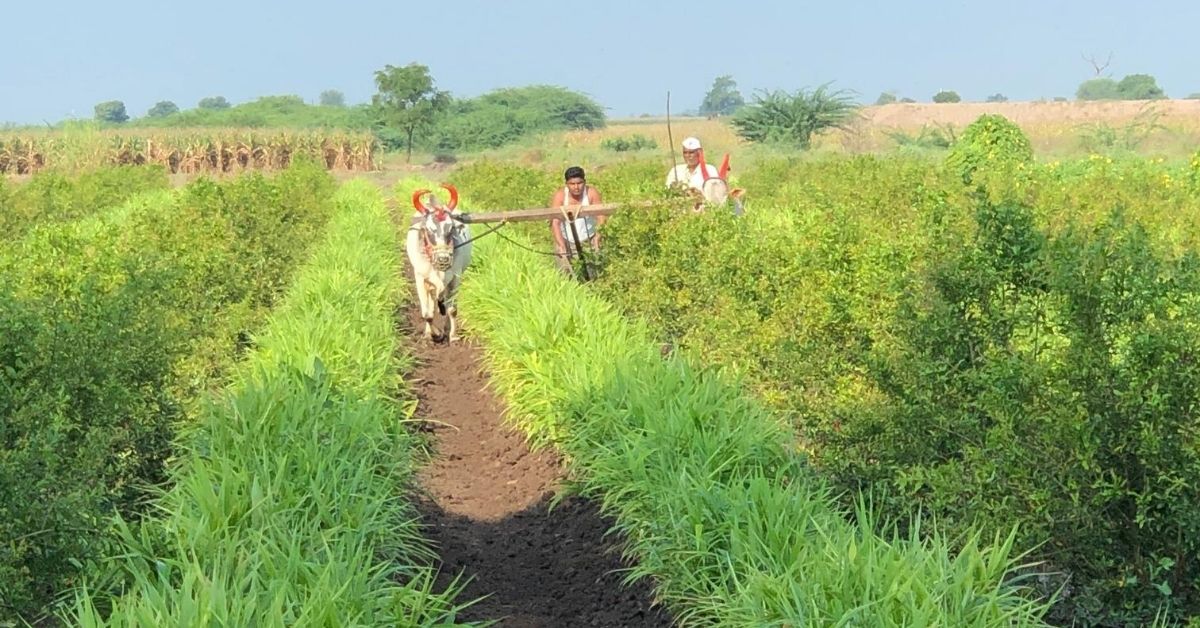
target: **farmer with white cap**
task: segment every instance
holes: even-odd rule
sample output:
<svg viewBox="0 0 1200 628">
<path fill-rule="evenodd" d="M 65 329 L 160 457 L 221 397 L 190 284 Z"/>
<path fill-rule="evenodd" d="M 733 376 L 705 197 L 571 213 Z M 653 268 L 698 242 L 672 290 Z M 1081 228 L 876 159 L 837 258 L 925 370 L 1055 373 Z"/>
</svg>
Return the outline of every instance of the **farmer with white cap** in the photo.
<svg viewBox="0 0 1200 628">
<path fill-rule="evenodd" d="M 697 137 L 686 137 L 682 143 L 684 164 L 677 165 L 667 173 L 666 184 L 668 188 L 678 187 L 692 194 L 696 200 L 694 211 L 701 211 L 706 202 L 718 205 L 724 204 L 727 200 L 732 199 L 734 215 L 743 215 L 742 196 L 745 190 L 739 189 L 729 190 L 727 176 L 729 168 L 729 157 L 727 153 L 720 168 L 715 167 L 705 161 L 703 149 Z"/>
<path fill-rule="evenodd" d="M 667 188 L 679 185 L 702 192 L 705 180 L 720 177 L 718 169 L 710 164 L 702 162 L 703 156 L 702 147 L 699 139 L 695 137 L 686 137 L 682 143 L 682 155 L 685 163 L 677 165 L 668 172 L 666 180 Z"/>
</svg>

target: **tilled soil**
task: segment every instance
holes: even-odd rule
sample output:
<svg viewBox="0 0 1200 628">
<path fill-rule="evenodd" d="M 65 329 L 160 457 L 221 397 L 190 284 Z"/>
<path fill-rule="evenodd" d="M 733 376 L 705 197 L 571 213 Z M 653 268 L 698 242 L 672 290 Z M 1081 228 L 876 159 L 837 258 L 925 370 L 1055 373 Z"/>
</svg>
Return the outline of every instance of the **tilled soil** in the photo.
<svg viewBox="0 0 1200 628">
<path fill-rule="evenodd" d="M 422 492 L 416 500 L 425 525 L 424 536 L 432 541 L 441 558 L 439 588 L 445 588 L 458 573 L 471 579 L 458 602 L 484 598 L 464 611 L 463 621 L 498 620 L 501 627 L 611 626 L 616 627 L 671 626 L 671 619 L 664 609 L 651 606 L 651 589 L 645 582 L 625 587 L 621 581 L 627 566 L 620 558 L 615 536 L 604 537 L 611 524 L 589 500 L 568 496 L 550 510 L 550 503 L 565 473 L 553 452 L 531 453 L 522 436 L 501 424 L 502 403 L 489 391 L 479 349 L 466 341 L 429 343 L 421 336 L 422 323 L 414 307 L 410 312 L 409 339 L 418 363 L 409 379 L 419 400 L 417 415 L 434 440 L 435 458 L 418 474 Z"/>
</svg>

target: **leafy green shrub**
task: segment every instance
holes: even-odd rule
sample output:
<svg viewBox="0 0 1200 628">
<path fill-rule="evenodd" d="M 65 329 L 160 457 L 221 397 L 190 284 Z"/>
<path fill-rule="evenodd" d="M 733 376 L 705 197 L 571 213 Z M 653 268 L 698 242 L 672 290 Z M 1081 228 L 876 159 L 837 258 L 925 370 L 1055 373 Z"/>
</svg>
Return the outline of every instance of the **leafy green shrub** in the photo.
<svg viewBox="0 0 1200 628">
<path fill-rule="evenodd" d="M 1132 152 L 1154 133 L 1168 128 L 1159 122 L 1163 113 L 1152 106 L 1143 106 L 1132 121 L 1118 127 L 1103 122 L 1088 123 L 1080 126 L 1080 146 L 1089 152 L 1100 153 L 1118 149 Z"/>
<path fill-rule="evenodd" d="M 1160 608 L 1177 617 L 1200 611 L 1200 545 L 1187 541 L 1200 535 L 1200 499 L 1180 489 L 1200 480 L 1200 446 L 1178 436 L 1195 427 L 1200 369 L 1189 358 L 1200 350 L 1200 330 L 1187 321 L 1196 314 L 1200 282 L 1194 254 L 1172 263 L 1156 256 L 1141 229 L 1117 216 L 1090 229 L 1070 228 L 1052 239 L 1037 231 L 1027 207 L 983 204 L 977 212 L 974 240 L 955 238 L 936 247 L 926 273 L 907 287 L 890 343 L 880 348 L 870 371 L 887 404 L 853 407 L 837 415 L 841 428 L 824 433 L 817 448 L 850 479 L 881 478 L 897 492 L 896 510 L 917 503 L 957 530 L 980 524 L 992 532 L 1020 523 L 1022 548 L 1045 543 L 1042 553 L 1077 579 L 1071 600 L 1076 620 L 1149 622 Z"/>
<path fill-rule="evenodd" d="M 507 88 L 493 91 L 474 99 L 454 101 L 446 113 L 441 116 L 432 134 L 431 146 L 437 150 L 458 151 L 500 147 L 533 134 L 564 129 L 596 129 L 605 127 L 604 110 L 589 97 L 562 88 L 550 86 L 530 86 L 518 88 Z"/>
<path fill-rule="evenodd" d="M 482 240 L 475 274 L 462 293 L 469 327 L 485 341 L 492 371 L 512 411 L 509 417 L 537 443 L 552 442 L 568 456 L 580 489 L 612 514 L 638 562 L 629 578 L 652 577 L 661 598 L 683 624 L 744 626 L 829 625 L 858 622 L 867 625 L 1037 625 L 1042 608 L 1020 596 L 1020 581 L 1004 582 L 1006 572 L 1014 567 L 1009 543 L 968 538 L 958 554 L 939 533 L 923 540 L 920 527 L 901 532 L 872 516 L 865 504 L 856 509 L 853 523 L 834 504 L 830 492 L 793 451 L 789 430 L 744 394 L 739 383 L 679 359 L 662 360 L 647 326 L 627 324 L 607 305 L 576 284 L 559 279 L 554 269 L 540 257 L 494 240 Z M 672 227 L 688 228 L 691 237 L 706 233 L 723 260 L 750 239 L 738 237 L 739 222 L 726 213 L 696 214 L 677 215 Z M 615 216 L 631 225 L 672 219 L 666 208 Z M 755 289 L 771 289 L 741 276 L 741 267 L 728 269 L 719 278 Z M 671 286 L 671 276 L 642 276 L 645 294 Z M 672 246 L 676 231 L 666 228 L 672 236 L 656 243 Z M 691 268 L 693 275 L 705 276 L 712 268 Z M 699 218 L 696 227 L 687 227 L 687 218 Z M 701 308 L 725 305 L 706 300 Z"/>
<path fill-rule="evenodd" d="M 269 179 L 254 176 L 222 187 L 201 179 L 180 193 L 161 191 L 141 194 L 117 209 L 78 221 L 36 227 L 0 255 L 0 374 L 0 494 L 0 537 L 17 540 L 0 546 L 0 595 L 8 606 L 3 612 L 29 616 L 47 605 L 53 597 L 77 581 L 79 564 L 102 552 L 104 521 L 110 513 L 138 517 L 144 484 L 161 481 L 174 425 L 236 357 L 236 342 L 259 321 L 326 220 L 333 181 L 311 164 Z"/>
<path fill-rule="evenodd" d="M 941 104 L 948 103 L 956 103 L 961 102 L 961 98 L 957 92 L 950 90 L 943 90 L 935 94 L 932 99 L 933 102 Z"/>
<path fill-rule="evenodd" d="M 1091 101 L 1092 100 L 1115 100 L 1120 98 L 1119 88 L 1116 81 L 1110 78 L 1096 78 L 1085 81 L 1078 86 L 1075 97 L 1079 100 Z"/>
<path fill-rule="evenodd" d="M 1122 98 L 1129 100 L 1154 100 L 1167 98 L 1164 92 L 1158 85 L 1155 78 L 1147 74 L 1131 74 L 1122 78 L 1117 87 Z"/>
<path fill-rule="evenodd" d="M 635 134 L 627 138 L 625 137 L 615 137 L 605 138 L 601 143 L 601 148 L 607 150 L 618 152 L 634 151 L 658 148 L 657 142 L 652 138 L 644 136 L 640 134 Z"/>
<path fill-rule="evenodd" d="M 1133 74 L 1123 77 L 1119 82 L 1110 78 L 1095 78 L 1084 82 L 1077 88 L 1076 97 L 1080 100 L 1152 100 L 1166 98 L 1165 92 L 1157 85 L 1156 79 L 1152 76 L 1145 74 Z"/>
<path fill-rule="evenodd" d="M 50 171 L 37 173 L 29 181 L 6 192 L 0 187 L 0 204 L 4 209 L 0 214 L 0 239 L 15 241 L 36 225 L 76 220 L 113 207 L 142 192 L 168 189 L 170 185 L 165 168 L 157 166 L 108 166 L 73 176 Z"/>
<path fill-rule="evenodd" d="M 398 369 L 408 361 L 398 359 L 394 315 L 404 296 L 395 228 L 377 191 L 367 182 L 348 183 L 335 199 L 339 208 L 325 239 L 273 315 L 256 348 L 237 371 L 228 392 L 207 405 L 198 422 L 179 438 L 179 456 L 172 468 L 172 486 L 158 494 L 154 515 L 135 525 L 118 521 L 119 551 L 78 594 L 70 625 L 194 625 L 214 622 L 239 626 L 322 623 L 366 625 L 451 626 L 458 586 L 434 594 L 430 549 L 421 539 L 412 509 L 401 498 L 412 478 L 411 453 L 415 441 L 399 420 Z"/>
<path fill-rule="evenodd" d="M 179 108 L 173 101 L 159 101 L 147 111 L 146 116 L 148 118 L 162 118 L 179 112 Z"/>
<path fill-rule="evenodd" d="M 1033 163 L 1033 150 L 1028 138 L 1017 125 L 999 114 L 984 114 L 967 126 L 946 157 L 946 166 L 959 175 L 964 183 L 971 184 L 975 178 L 976 173 L 982 169 L 995 171 L 1005 176 L 1012 174 L 1014 170 Z"/>
<path fill-rule="evenodd" d="M 222 105 L 206 106 L 202 105 L 194 109 L 171 112 L 160 115 L 148 115 L 132 122 L 139 126 L 180 128 L 203 127 L 284 128 L 300 129 L 325 128 L 364 130 L 371 128 L 373 118 L 367 106 L 335 107 L 306 104 L 300 96 L 288 95 L 262 97 L 252 101 L 233 106 L 221 99 Z"/>
<path fill-rule="evenodd" d="M 914 136 L 899 130 L 888 131 L 885 133 L 901 147 L 926 148 L 932 148 L 945 149 L 951 147 L 956 141 L 956 135 L 953 125 L 939 126 L 922 125 L 921 129 Z"/>
<path fill-rule="evenodd" d="M 526 207 L 544 207 L 557 189 L 563 185 L 562 173 L 554 173 L 535 168 L 491 160 L 479 160 L 458 168 L 454 173 L 452 181 L 472 202 L 484 207 L 511 209 Z M 460 206 L 467 207 L 467 200 Z M 593 178 L 589 172 L 589 179 Z"/>
<path fill-rule="evenodd" d="M 129 119 L 124 102 L 115 100 L 98 103 L 94 107 L 94 118 L 99 122 L 119 124 L 125 122 Z"/>
<path fill-rule="evenodd" d="M 793 95 L 782 91 L 764 92 L 756 95 L 753 103 L 740 109 L 730 122 L 741 137 L 753 142 L 773 142 L 793 145 L 800 148 L 808 148 L 813 135 L 827 129 L 845 128 L 855 116 L 858 108 L 849 93 L 842 90 L 830 91 L 826 84 L 811 91 L 799 90 Z"/>
<path fill-rule="evenodd" d="M 604 277 L 590 285 L 625 311 L 642 319 L 681 353 L 697 356 L 737 376 L 768 405 L 795 419 L 799 448 L 843 490 L 872 489 L 888 517 L 909 517 L 915 504 L 951 536 L 983 525 L 986 535 L 1019 526 L 1018 548 L 1031 549 L 1069 583 L 1057 611 L 1059 620 L 1094 625 L 1149 625 L 1157 614 L 1176 620 L 1200 614 L 1199 499 L 1184 488 L 1200 482 L 1196 353 L 1200 348 L 1200 218 L 1182 209 L 1195 199 L 1188 168 L 1095 156 L 1071 164 L 1025 164 L 1022 194 L 996 200 L 961 185 L 961 170 L 891 156 L 767 161 L 743 176 L 746 187 L 763 190 L 758 211 L 736 219 L 716 214 L 678 216 L 665 209 L 618 214 L 606 224 Z M 1024 154 L 1020 140 L 996 143 L 995 160 L 1012 143 Z M 1050 594 L 1062 580 L 1050 579 L 1042 592 Z"/>
</svg>

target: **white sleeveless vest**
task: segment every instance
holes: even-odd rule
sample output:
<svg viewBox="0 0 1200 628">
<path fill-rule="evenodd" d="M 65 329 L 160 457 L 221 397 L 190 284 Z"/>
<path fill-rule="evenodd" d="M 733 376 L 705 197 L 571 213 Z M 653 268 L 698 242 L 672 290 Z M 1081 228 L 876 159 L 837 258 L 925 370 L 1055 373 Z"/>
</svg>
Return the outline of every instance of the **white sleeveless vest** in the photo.
<svg viewBox="0 0 1200 628">
<path fill-rule="evenodd" d="M 595 228 L 596 222 L 594 217 L 578 217 L 574 219 L 575 229 L 583 241 L 590 241 L 595 235 Z M 564 219 L 560 223 L 560 229 L 565 240 L 571 243 L 575 243 L 570 227 Z M 588 187 L 584 186 L 580 207 L 588 207 L 590 204 L 589 200 Z M 570 197 L 570 193 L 568 188 L 564 187 L 564 207 Z"/>
</svg>

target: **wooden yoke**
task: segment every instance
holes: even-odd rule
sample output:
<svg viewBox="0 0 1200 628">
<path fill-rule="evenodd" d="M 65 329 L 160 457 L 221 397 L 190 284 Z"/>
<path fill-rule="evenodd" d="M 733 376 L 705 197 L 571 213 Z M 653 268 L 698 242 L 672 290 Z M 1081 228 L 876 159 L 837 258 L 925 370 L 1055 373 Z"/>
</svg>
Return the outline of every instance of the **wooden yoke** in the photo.
<svg viewBox="0 0 1200 628">
<path fill-rule="evenodd" d="M 530 208 L 509 211 L 469 213 L 462 216 L 463 222 L 474 223 L 546 221 L 563 216 L 564 208 Z M 653 207 L 655 203 L 646 202 L 642 203 L 615 203 L 597 204 L 583 207 L 579 206 L 573 206 L 564 210 L 573 219 L 583 217 L 613 215 L 620 207 Z"/>
</svg>

